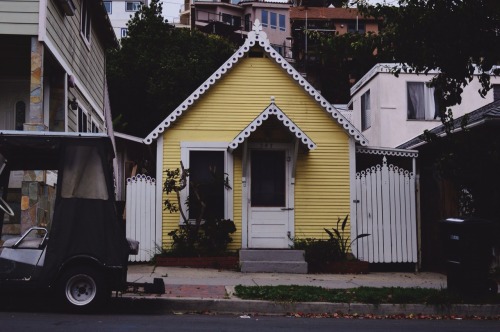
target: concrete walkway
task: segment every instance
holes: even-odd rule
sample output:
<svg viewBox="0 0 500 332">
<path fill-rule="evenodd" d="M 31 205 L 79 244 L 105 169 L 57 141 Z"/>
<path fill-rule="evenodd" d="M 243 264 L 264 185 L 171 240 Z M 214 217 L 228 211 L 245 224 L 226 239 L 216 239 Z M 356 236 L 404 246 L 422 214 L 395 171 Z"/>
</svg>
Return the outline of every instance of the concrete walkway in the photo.
<svg viewBox="0 0 500 332">
<path fill-rule="evenodd" d="M 284 303 L 250 300 L 241 300 L 233 295 L 235 285 L 257 286 L 296 285 L 321 286 L 327 288 L 353 288 L 361 286 L 378 287 L 417 287 L 441 289 L 446 287 L 446 276 L 442 274 L 423 272 L 416 273 L 404 272 L 376 272 L 363 275 L 315 274 L 248 273 L 224 270 L 169 267 L 156 267 L 152 265 L 129 265 L 128 281 L 140 283 L 153 282 L 153 278 L 162 278 L 165 284 L 166 293 L 161 295 L 136 292 L 123 293 L 122 297 L 128 300 L 132 299 L 130 306 L 151 313 L 206 312 L 224 314 L 284 315 L 294 313 L 316 314 L 325 313 L 392 315 L 448 315 L 500 317 L 500 305 L 462 305 L 438 306 L 417 304 L 407 305 L 382 304 L 378 305 L 347 303 Z"/>
</svg>

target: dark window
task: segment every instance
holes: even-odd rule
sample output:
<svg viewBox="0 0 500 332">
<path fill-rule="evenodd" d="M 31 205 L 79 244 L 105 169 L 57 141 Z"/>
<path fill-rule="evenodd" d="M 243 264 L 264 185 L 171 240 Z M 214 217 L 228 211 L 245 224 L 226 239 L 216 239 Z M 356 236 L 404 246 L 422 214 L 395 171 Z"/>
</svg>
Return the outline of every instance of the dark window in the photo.
<svg viewBox="0 0 500 332">
<path fill-rule="evenodd" d="M 262 25 L 263 27 L 267 27 L 268 25 L 268 16 L 269 12 L 266 10 L 262 10 Z"/>
<path fill-rule="evenodd" d="M 88 5 L 88 0 L 82 0 L 81 5 L 81 20 L 80 24 L 81 32 L 87 42 L 90 42 L 91 30 L 91 20 L 90 13 Z"/>
<path fill-rule="evenodd" d="M 78 107 L 78 132 L 88 132 L 88 118 L 87 114 L 82 108 Z"/>
<path fill-rule="evenodd" d="M 128 29 L 126 28 L 121 28 L 121 38 L 123 38 L 127 36 L 128 34 Z"/>
<path fill-rule="evenodd" d="M 281 14 L 279 16 L 279 27 L 281 31 L 285 31 L 286 29 L 286 16 Z"/>
<path fill-rule="evenodd" d="M 433 120 L 439 118 L 439 107 L 436 99 L 434 93 L 434 88 L 428 88 L 424 82 L 407 82 L 407 99 L 408 107 L 407 118 L 415 120 Z"/>
<path fill-rule="evenodd" d="M 15 130 L 23 130 L 24 128 L 23 124 L 24 125 L 26 118 L 26 106 L 25 102 L 21 101 L 18 101 L 15 106 Z"/>
<path fill-rule="evenodd" d="M 277 27 L 277 14 L 275 12 L 271 12 L 270 15 L 270 24 L 272 29 L 276 29 Z"/>
<path fill-rule="evenodd" d="M 251 205 L 254 207 L 282 207 L 286 206 L 286 156 L 285 151 L 276 151 L 254 150 L 251 154 Z"/>
<path fill-rule="evenodd" d="M 371 113 L 370 94 L 370 90 L 369 90 L 363 94 L 361 98 L 361 126 L 363 131 L 371 127 Z"/>
<path fill-rule="evenodd" d="M 112 1 L 103 1 L 103 4 L 108 14 L 112 14 Z"/>
<path fill-rule="evenodd" d="M 137 1 L 127 1 L 126 4 L 126 11 L 135 11 L 133 12 L 140 10 L 141 4 L 142 6 L 141 2 Z"/>
<path fill-rule="evenodd" d="M 245 17 L 245 31 L 250 31 L 252 28 L 251 16 L 250 14 L 246 14 Z"/>
<path fill-rule="evenodd" d="M 493 97 L 494 101 L 500 100 L 500 84 L 494 84 L 493 87 Z"/>
<path fill-rule="evenodd" d="M 205 202 L 206 206 L 203 219 L 225 219 L 225 192 L 224 181 L 225 176 L 224 161 L 224 151 L 195 151 L 191 150 L 189 156 L 189 169 L 190 173 L 189 178 L 190 183 L 197 187 L 201 198 Z M 200 214 L 200 206 L 194 192 L 194 188 L 190 185 L 189 192 L 189 219 L 197 219 Z"/>
</svg>

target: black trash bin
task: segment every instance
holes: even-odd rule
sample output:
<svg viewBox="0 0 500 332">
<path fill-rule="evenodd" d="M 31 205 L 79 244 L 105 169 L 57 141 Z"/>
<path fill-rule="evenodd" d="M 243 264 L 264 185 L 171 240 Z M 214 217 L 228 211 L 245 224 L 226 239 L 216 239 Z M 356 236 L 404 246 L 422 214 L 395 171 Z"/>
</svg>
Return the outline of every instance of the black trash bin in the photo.
<svg viewBox="0 0 500 332">
<path fill-rule="evenodd" d="M 492 259 L 492 251 L 494 235 L 494 224 L 490 221 L 477 218 L 448 218 L 440 222 L 440 229 L 445 253 L 447 276 L 447 287 L 448 291 L 467 295 L 480 295 L 492 292 L 496 293 L 498 289 L 496 282 L 489 280 L 489 270 Z"/>
</svg>

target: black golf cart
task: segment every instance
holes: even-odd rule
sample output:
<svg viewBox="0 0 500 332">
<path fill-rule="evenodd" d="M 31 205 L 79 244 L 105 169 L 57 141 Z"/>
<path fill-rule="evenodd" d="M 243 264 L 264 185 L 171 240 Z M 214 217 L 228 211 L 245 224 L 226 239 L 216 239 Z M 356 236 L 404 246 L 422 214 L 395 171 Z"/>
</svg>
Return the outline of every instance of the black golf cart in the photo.
<svg viewBox="0 0 500 332">
<path fill-rule="evenodd" d="M 36 290 L 47 289 L 63 304 L 78 311 L 96 308 L 109 298 L 113 291 L 120 291 L 126 289 L 126 279 L 128 255 L 137 253 L 139 243 L 126 239 L 124 226 L 118 218 L 115 204 L 112 165 L 114 154 L 110 138 L 104 134 L 0 131 L 0 231 L 4 222 L 4 229 L 17 229 L 18 234 L 1 234 L 3 242 L 0 251 L 0 288 L 12 289 L 18 286 L 23 290 L 30 289 Z"/>
</svg>

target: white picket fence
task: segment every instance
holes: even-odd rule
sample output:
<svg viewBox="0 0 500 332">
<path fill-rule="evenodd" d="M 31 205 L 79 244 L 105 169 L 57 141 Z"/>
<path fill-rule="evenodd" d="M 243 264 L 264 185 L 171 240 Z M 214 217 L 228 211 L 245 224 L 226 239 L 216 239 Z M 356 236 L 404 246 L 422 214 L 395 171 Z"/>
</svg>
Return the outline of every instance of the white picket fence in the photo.
<svg viewBox="0 0 500 332">
<path fill-rule="evenodd" d="M 356 195 L 354 203 L 356 204 L 356 223 L 351 224 L 351 239 L 355 238 L 357 234 L 367 233 L 371 235 L 354 242 L 352 248 L 353 254 L 361 260 L 373 263 L 418 263 L 417 243 L 416 204 L 415 193 L 415 177 L 413 173 L 393 165 L 387 165 L 387 160 L 384 155 L 382 164 L 367 169 L 356 174 Z"/>
<path fill-rule="evenodd" d="M 158 239 L 162 237 L 157 228 L 157 224 L 155 219 L 156 185 L 155 179 L 144 175 L 138 175 L 131 178 L 127 179 L 126 194 L 126 236 L 140 242 L 138 255 L 129 255 L 129 261 L 134 262 L 145 262 L 151 260 L 156 251 L 156 245 L 159 244 Z"/>
</svg>

